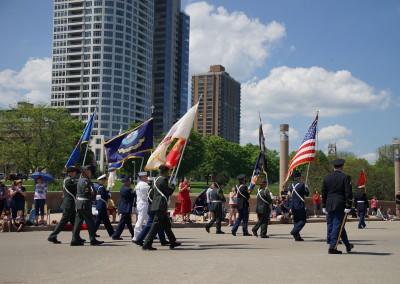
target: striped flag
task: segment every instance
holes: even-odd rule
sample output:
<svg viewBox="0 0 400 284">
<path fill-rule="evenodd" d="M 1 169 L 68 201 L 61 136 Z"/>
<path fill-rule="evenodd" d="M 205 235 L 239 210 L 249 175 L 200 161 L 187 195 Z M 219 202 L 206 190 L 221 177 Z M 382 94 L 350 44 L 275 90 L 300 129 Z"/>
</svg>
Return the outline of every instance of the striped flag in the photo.
<svg viewBox="0 0 400 284">
<path fill-rule="evenodd" d="M 298 166 L 314 160 L 315 156 L 316 140 L 317 125 L 318 119 L 318 113 L 314 121 L 306 134 L 304 139 L 301 145 L 296 153 L 289 163 L 289 167 L 285 183 L 289 179 L 292 174 L 294 169 Z"/>
</svg>

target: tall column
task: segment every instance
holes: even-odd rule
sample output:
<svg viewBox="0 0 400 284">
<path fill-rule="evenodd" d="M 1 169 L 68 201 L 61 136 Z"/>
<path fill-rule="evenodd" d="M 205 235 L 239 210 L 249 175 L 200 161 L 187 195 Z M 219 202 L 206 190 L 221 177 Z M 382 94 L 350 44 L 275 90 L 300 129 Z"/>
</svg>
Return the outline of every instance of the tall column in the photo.
<svg viewBox="0 0 400 284">
<path fill-rule="evenodd" d="M 289 140 L 288 133 L 289 129 L 289 125 L 287 124 L 281 124 L 280 127 L 280 173 L 279 182 L 280 180 L 279 187 L 279 194 L 281 190 L 283 185 L 285 181 L 288 168 L 288 158 Z"/>
<path fill-rule="evenodd" d="M 395 183 L 395 195 L 398 193 L 396 192 L 400 190 L 400 151 L 397 147 L 397 149 L 394 149 L 394 159 Z"/>
</svg>

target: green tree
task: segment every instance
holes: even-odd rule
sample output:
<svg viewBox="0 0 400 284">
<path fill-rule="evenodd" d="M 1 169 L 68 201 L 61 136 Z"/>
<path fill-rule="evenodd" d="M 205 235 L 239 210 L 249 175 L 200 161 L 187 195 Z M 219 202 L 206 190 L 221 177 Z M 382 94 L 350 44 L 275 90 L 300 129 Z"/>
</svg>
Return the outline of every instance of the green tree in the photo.
<svg viewBox="0 0 400 284">
<path fill-rule="evenodd" d="M 85 125 L 70 115 L 65 109 L 59 108 L 50 108 L 42 104 L 34 105 L 27 103 L 21 103 L 10 109 L 1 111 L 0 116 L 0 131 L 1 135 L 0 152 L 2 153 L 0 162 L 9 165 L 26 173 L 46 170 L 54 175 L 56 175 L 61 172 L 82 132 Z"/>
</svg>

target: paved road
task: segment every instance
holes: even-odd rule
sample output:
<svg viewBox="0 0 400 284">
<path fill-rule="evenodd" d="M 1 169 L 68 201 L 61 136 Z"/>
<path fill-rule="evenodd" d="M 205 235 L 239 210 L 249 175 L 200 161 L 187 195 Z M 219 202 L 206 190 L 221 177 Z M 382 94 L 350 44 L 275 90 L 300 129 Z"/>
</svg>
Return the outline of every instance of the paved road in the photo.
<svg viewBox="0 0 400 284">
<path fill-rule="evenodd" d="M 293 225 L 271 225 L 269 229 L 270 239 L 243 237 L 239 232 L 235 238 L 232 234 L 220 235 L 214 234 L 216 228 L 212 228 L 212 234 L 207 234 L 203 228 L 175 228 L 174 232 L 183 245 L 173 250 L 155 243 L 156 251 L 142 251 L 141 248 L 131 243 L 128 231 L 124 230 L 123 241 L 112 241 L 104 230 L 99 231 L 101 240 L 107 241 L 102 247 L 93 247 L 87 244 L 83 247 L 70 247 L 71 232 L 62 232 L 58 238 L 64 243 L 57 245 L 47 242 L 48 231 L 36 231 L 16 233 L 0 233 L 0 249 L 1 253 L 0 264 L 0 283 L 208 283 L 372 283 L 398 283 L 400 252 L 400 222 L 368 222 L 366 230 L 357 230 L 357 223 L 353 222 L 346 225 L 350 240 L 356 245 L 353 253 L 340 255 L 328 255 L 326 241 L 326 223 L 309 223 L 302 231 L 305 242 L 294 242 L 289 233 Z M 87 239 L 87 232 L 83 231 L 81 236 Z M 225 227 L 224 232 L 230 232 L 229 228 Z"/>
</svg>

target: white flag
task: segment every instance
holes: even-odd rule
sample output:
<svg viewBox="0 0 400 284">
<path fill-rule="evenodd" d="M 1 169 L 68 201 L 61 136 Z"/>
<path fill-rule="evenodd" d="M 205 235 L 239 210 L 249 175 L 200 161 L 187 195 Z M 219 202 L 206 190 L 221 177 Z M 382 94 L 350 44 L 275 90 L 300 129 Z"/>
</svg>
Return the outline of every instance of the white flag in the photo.
<svg viewBox="0 0 400 284">
<path fill-rule="evenodd" d="M 194 119 L 196 114 L 199 102 L 190 109 L 181 119 L 174 124 L 166 136 L 153 152 L 149 158 L 144 170 L 156 170 L 161 165 L 166 164 L 166 152 L 168 148 L 170 143 L 176 138 L 184 139 L 188 139 L 190 132 L 192 128 Z"/>
</svg>

